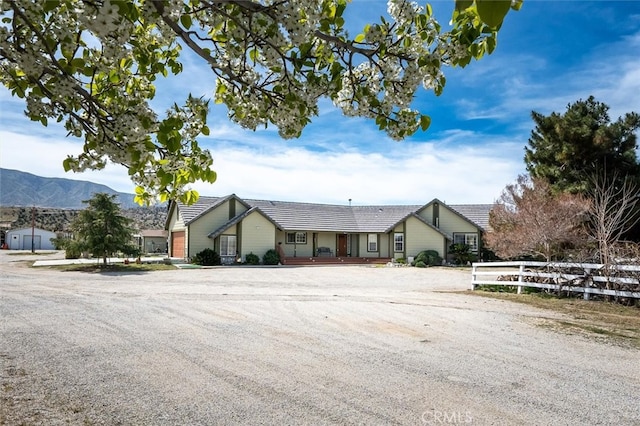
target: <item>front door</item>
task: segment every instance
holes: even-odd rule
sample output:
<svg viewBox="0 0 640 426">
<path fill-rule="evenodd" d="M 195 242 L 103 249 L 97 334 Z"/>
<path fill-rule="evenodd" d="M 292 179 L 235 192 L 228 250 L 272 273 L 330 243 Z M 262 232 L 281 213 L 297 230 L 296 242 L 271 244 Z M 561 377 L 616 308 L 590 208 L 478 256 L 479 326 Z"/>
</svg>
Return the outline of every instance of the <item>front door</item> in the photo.
<svg viewBox="0 0 640 426">
<path fill-rule="evenodd" d="M 347 235 L 345 234 L 339 234 L 338 237 L 337 252 L 337 256 L 340 257 L 346 257 L 347 255 Z"/>
</svg>

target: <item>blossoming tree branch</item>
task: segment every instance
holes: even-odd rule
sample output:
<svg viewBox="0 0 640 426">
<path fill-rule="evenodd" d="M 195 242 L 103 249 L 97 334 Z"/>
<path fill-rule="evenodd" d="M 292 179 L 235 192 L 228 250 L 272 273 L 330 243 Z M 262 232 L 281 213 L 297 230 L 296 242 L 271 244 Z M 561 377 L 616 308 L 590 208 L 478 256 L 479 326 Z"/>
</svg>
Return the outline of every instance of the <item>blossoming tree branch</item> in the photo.
<svg viewBox="0 0 640 426">
<path fill-rule="evenodd" d="M 83 152 L 64 161 L 65 170 L 102 169 L 109 161 L 126 166 L 135 184 L 139 203 L 178 198 L 190 204 L 198 195 L 188 186 L 197 180 L 215 182 L 211 153 L 198 145 L 197 137 L 209 134 L 207 119 L 209 100 L 190 96 L 161 115 L 148 104 L 155 97 L 155 80 L 182 72 L 181 51 L 188 48 L 209 68 L 217 82 L 213 102 L 226 104 L 230 120 L 247 129 L 274 124 L 283 138 L 297 137 L 318 111 L 319 98 L 328 97 L 345 115 L 370 118 L 393 139 L 401 139 L 429 126 L 431 120 L 410 107 L 419 86 L 440 95 L 445 85 L 444 66 L 462 66 L 495 50 L 497 33 L 509 9 L 519 9 L 522 1 L 455 1 L 450 30 L 444 31 L 430 9 L 405 0 L 388 0 L 388 16 L 366 26 L 352 38 L 343 17 L 348 0 L 17 0 L 0 2 L 0 80 L 14 95 L 25 100 L 27 116 L 46 126 L 51 119 L 63 123 L 69 135 L 84 140 Z"/>
</svg>

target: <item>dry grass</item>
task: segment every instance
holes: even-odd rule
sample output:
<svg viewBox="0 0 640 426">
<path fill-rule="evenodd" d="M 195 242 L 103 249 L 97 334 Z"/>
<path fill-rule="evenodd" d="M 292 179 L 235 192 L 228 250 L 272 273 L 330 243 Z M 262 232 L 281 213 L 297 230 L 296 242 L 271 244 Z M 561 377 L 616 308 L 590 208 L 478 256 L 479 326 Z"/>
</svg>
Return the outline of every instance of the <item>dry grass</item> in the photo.
<svg viewBox="0 0 640 426">
<path fill-rule="evenodd" d="M 640 307 L 624 306 L 617 303 L 600 301 L 589 301 L 573 298 L 555 298 L 543 293 L 525 294 L 520 294 L 480 291 L 475 291 L 470 293 L 482 297 L 487 297 L 511 301 L 564 314 L 565 318 L 557 319 L 546 318 L 540 325 L 564 332 L 585 334 L 592 337 L 605 338 L 619 344 L 628 345 L 640 349 Z"/>
</svg>

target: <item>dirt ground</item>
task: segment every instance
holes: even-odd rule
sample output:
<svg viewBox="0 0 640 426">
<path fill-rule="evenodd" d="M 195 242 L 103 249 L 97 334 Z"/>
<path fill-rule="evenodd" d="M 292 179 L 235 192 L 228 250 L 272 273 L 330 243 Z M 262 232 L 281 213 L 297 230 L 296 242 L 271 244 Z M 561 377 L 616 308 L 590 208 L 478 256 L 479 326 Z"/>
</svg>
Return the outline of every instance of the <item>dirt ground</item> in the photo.
<svg viewBox="0 0 640 426">
<path fill-rule="evenodd" d="M 16 256 L 0 251 L 0 425 L 151 425 L 314 424 L 420 425 L 429 424 L 516 425 L 640 425 L 640 351 L 584 336 L 558 332 L 538 325 L 561 314 L 509 302 L 472 296 L 460 291 L 469 288 L 470 271 L 442 268 L 306 267 L 232 267 L 129 273 L 81 273 L 29 267 L 24 261 L 60 256 Z"/>
</svg>

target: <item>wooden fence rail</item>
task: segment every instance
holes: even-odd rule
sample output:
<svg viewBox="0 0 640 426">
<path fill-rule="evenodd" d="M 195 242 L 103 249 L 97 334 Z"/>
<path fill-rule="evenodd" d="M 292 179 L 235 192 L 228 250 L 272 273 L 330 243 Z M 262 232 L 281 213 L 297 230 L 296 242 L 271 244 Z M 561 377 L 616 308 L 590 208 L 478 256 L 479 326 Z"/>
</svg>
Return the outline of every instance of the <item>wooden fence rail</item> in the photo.
<svg viewBox="0 0 640 426">
<path fill-rule="evenodd" d="M 610 265 L 581 263 L 542 262 L 515 261 L 511 262 L 480 262 L 472 264 L 472 290 L 482 285 L 497 285 L 516 286 L 519 295 L 524 287 L 533 287 L 560 291 L 583 293 L 584 299 L 588 300 L 591 294 L 640 299 L 640 266 L 634 265 Z"/>
</svg>

